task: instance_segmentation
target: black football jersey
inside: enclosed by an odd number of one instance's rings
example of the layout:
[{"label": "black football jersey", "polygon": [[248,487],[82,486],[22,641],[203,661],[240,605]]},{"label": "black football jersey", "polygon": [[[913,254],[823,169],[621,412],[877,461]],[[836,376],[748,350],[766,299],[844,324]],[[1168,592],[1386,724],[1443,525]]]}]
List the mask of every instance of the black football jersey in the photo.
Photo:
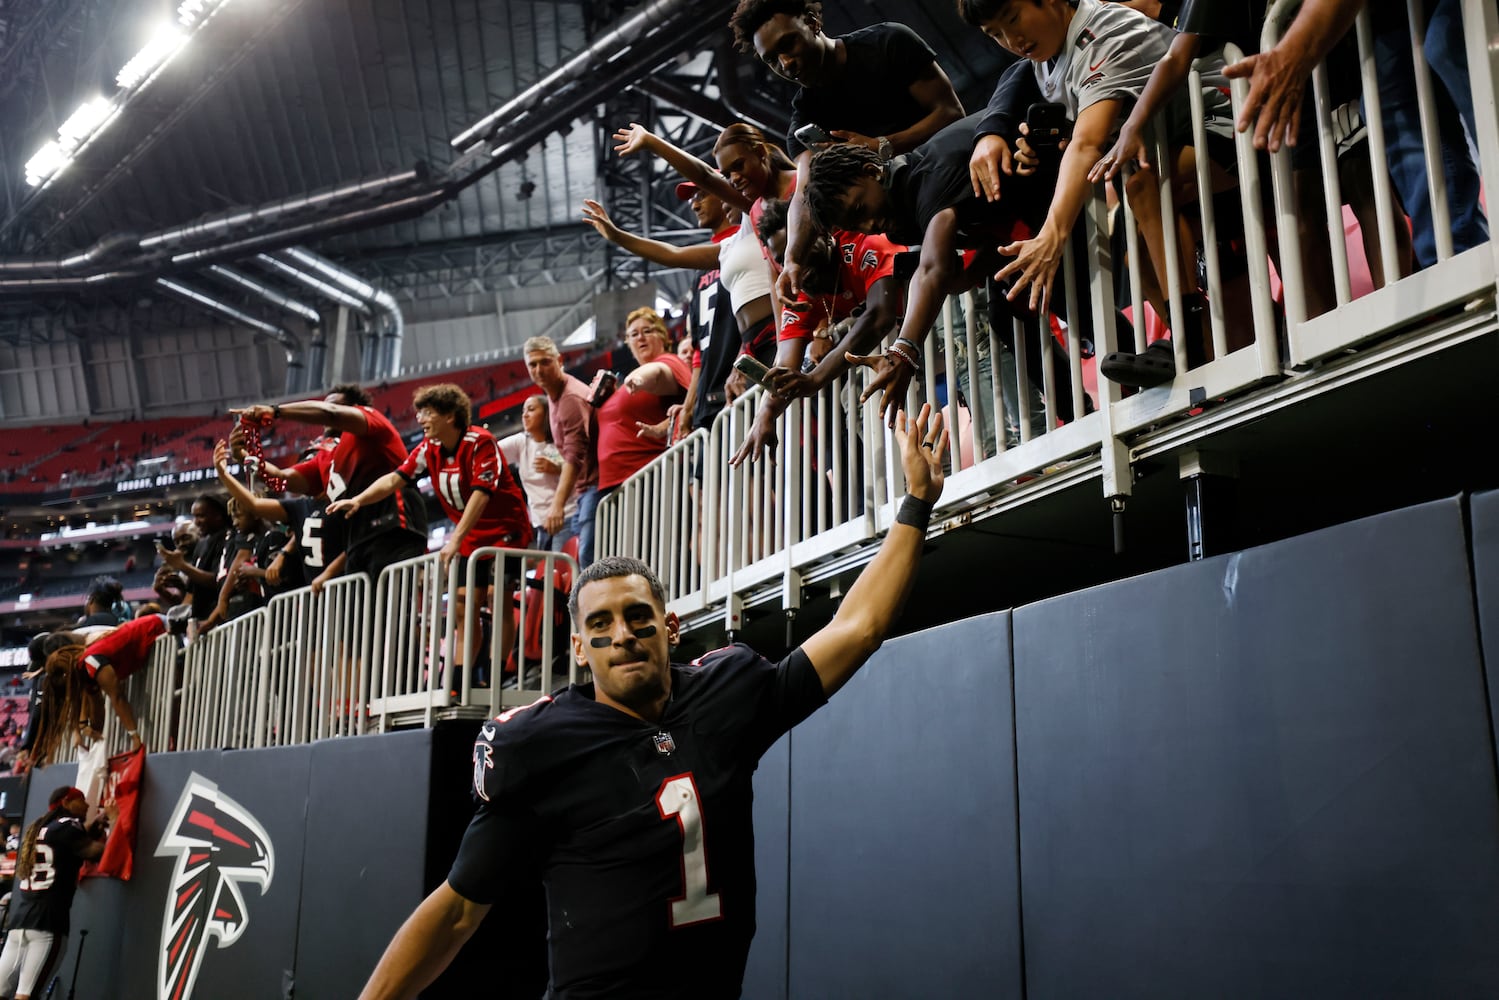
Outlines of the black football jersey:
[{"label": "black football jersey", "polygon": [[338,516],[328,517],[324,512],[325,505],[314,499],[288,499],[281,501],[287,514],[290,535],[296,538],[298,543],[296,551],[283,559],[283,591],[310,584],[334,560],[346,550],[349,519]]},{"label": "black football jersey", "polygon": [[10,929],[34,929],[66,935],[69,929],[69,914],[77,886],[80,868],[84,862],[83,851],[93,840],[76,817],[65,815],[53,820],[38,832],[33,865],[28,877],[19,881],[15,890],[7,924]]},{"label": "black football jersey", "polygon": [[599,998],[737,998],[755,926],[755,885],[751,779],[761,757],[780,736],[827,701],[820,680],[800,648],[776,664],[739,644],[710,653],[688,666],[673,664],[671,697],[659,723],[648,723],[595,700],[592,683],[499,716],[484,726],[473,756],[476,810],[447,881],[458,894],[480,903],[498,902],[537,877],[546,885],[552,1000]]}]

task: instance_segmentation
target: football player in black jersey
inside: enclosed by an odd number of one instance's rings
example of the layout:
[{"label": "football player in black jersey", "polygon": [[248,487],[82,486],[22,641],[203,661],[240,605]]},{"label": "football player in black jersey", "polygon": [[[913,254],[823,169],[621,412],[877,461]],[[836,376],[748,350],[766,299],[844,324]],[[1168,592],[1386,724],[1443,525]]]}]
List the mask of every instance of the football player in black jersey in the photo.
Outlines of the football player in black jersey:
[{"label": "football player in black jersey", "polygon": [[941,494],[947,434],[927,406],[909,428],[902,412],[896,426],[909,492],[877,555],[851,588],[832,621],[777,664],[738,644],[683,665],[669,663],[680,625],[651,569],[633,559],[603,558],[580,574],[572,599],[574,656],[595,679],[485,723],[473,756],[476,810],[447,880],[425,900],[397,933],[361,996],[366,1000],[413,997],[445,968],[493,905],[503,905],[539,876],[549,901],[550,1000],[581,1000],[594,997],[710,1000],[738,997],[755,921],[751,778],[760,758],[781,735],[821,706],[877,650],[912,586],[933,505]]},{"label": "football player in black jersey", "polygon": [[64,785],[49,795],[49,811],[30,826],[19,848],[16,872],[17,885],[8,918],[9,931],[0,958],[0,995],[26,1000],[43,987],[66,949],[71,907],[82,863],[102,856],[106,833],[102,816],[93,827],[84,827],[82,820],[89,807],[82,790]]}]

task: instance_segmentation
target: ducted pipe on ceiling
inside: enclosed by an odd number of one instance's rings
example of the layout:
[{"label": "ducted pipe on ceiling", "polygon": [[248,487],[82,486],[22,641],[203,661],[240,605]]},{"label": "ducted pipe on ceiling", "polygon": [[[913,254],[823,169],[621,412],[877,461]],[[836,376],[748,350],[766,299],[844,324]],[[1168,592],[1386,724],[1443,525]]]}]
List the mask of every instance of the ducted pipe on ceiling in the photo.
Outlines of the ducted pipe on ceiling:
[{"label": "ducted pipe on ceiling", "polygon": [[141,237],[136,233],[119,233],[105,236],[85,251],[68,256],[45,258],[0,258],[0,276],[10,275],[27,276],[64,276],[73,271],[82,271],[110,258],[138,248]]},{"label": "ducted pipe on ceiling", "polygon": [[207,268],[208,272],[227,281],[242,290],[266,300],[284,311],[299,317],[313,327],[321,323],[321,315],[316,309],[277,290],[269,287],[244,274],[221,265],[211,265]]},{"label": "ducted pipe on ceiling", "polygon": [[338,304],[366,316],[370,315],[371,309],[363,300],[345,290],[276,257],[269,254],[259,254],[253,259],[256,263],[288,279],[299,283],[313,292]]},{"label": "ducted pipe on ceiling", "polygon": [[399,373],[401,350],[404,332],[404,320],[399,304],[391,293],[367,282],[352,273],[315,253],[299,247],[293,247],[281,252],[281,258],[296,266],[304,268],[334,283],[368,303],[379,318],[379,331],[380,339],[371,378],[393,378]]},{"label": "ducted pipe on ceiling", "polygon": [[346,201],[367,199],[406,187],[418,186],[425,187],[429,184],[430,171],[424,162],[418,162],[408,171],[327,188],[246,209],[236,209],[201,219],[193,223],[152,234],[140,240],[139,245],[144,250],[169,249],[206,240],[222,240],[237,230],[252,225],[265,225],[297,212],[329,210]]},{"label": "ducted pipe on ceiling", "polygon": [[185,301],[247,327],[278,342],[285,350],[287,367],[285,389],[288,394],[294,394],[302,390],[302,347],[296,337],[285,328],[263,321],[211,296],[168,278],[158,278],[155,285]]},{"label": "ducted pipe on ceiling", "polygon": [[569,85],[598,73],[608,62],[654,31],[663,28],[676,15],[687,9],[704,5],[697,0],[655,0],[591,42],[581,51],[452,139],[449,143],[456,149],[464,150],[491,137],[497,129],[512,127],[546,97]]}]

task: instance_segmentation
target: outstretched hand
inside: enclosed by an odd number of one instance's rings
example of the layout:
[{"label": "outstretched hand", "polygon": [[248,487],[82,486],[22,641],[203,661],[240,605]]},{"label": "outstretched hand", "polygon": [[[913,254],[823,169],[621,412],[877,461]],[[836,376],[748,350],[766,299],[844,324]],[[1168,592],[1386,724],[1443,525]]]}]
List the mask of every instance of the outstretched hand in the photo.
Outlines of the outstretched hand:
[{"label": "outstretched hand", "polygon": [[582,213],[582,220],[592,226],[602,237],[611,242],[617,242],[617,238],[621,231],[609,215],[607,211],[601,203],[592,199],[584,199]]},{"label": "outstretched hand", "polygon": [[909,422],[904,409],[897,413],[894,425],[894,433],[901,450],[903,468],[909,493],[920,500],[933,504],[940,496],[945,482],[944,459],[950,438],[940,413],[933,415],[931,403],[923,405],[914,421]]},{"label": "outstretched hand", "polygon": [[1225,68],[1224,75],[1231,79],[1249,79],[1249,91],[1236,123],[1237,130],[1243,132],[1254,126],[1253,142],[1256,149],[1277,152],[1283,144],[1294,145],[1299,126],[1303,92],[1311,66],[1288,52],[1286,45],[1280,44],[1268,51],[1250,56]]},{"label": "outstretched hand", "polygon": [[846,351],[845,358],[852,365],[867,367],[875,370],[876,374],[860,396],[860,404],[867,402],[875,393],[884,391],[879,406],[880,418],[893,428],[896,424],[897,415],[903,405],[911,379],[915,373],[909,366],[882,354],[858,355]]},{"label": "outstretched hand", "polygon": [[638,123],[632,123],[627,127],[614,131],[612,138],[616,141],[615,152],[621,157],[648,150],[650,140],[654,138],[654,133]]},{"label": "outstretched hand", "polygon": [[1115,143],[1091,168],[1088,175],[1090,182],[1097,183],[1106,180],[1111,180],[1131,162],[1140,170],[1147,170],[1151,169],[1145,144],[1136,130],[1127,123],[1121,130]]},{"label": "outstretched hand", "polygon": [[784,402],[779,402],[772,396],[768,396],[757,412],[744,441],[730,458],[730,466],[737,467],[747,461],[755,463],[764,455],[773,463],[774,454],[779,442],[776,430],[776,420],[786,407]]}]

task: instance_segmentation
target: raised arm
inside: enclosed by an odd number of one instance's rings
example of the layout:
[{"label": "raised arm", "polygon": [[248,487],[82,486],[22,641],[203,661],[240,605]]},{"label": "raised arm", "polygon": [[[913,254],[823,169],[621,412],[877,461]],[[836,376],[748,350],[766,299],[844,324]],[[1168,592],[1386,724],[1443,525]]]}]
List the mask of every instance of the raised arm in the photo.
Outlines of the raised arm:
[{"label": "raised arm", "polygon": [[909,491],[878,553],[848,591],[832,621],[801,646],[822,681],[824,692],[830,696],[840,689],[880,646],[913,587],[932,507],[940,497],[944,480],[943,461],[949,438],[939,415],[933,418],[930,404],[925,404],[908,432],[905,411],[898,413],[895,430]]},{"label": "raised arm", "polygon": [[585,199],[582,212],[583,220],[593,226],[602,237],[634,255],[663,266],[710,270],[719,267],[718,246],[712,243],[682,247],[623,231],[614,223],[601,203],[591,199]]},{"label": "raised arm", "polygon": [[479,926],[490,907],[470,901],[456,893],[445,880],[418,907],[397,932],[360,995],[358,1000],[407,1000],[414,997],[444,970]]},{"label": "raised arm", "polygon": [[256,404],[240,409],[231,409],[229,414],[237,416],[243,414],[262,420],[289,419],[297,422],[330,427],[344,432],[362,436],[368,433],[370,428],[364,412],[358,408],[319,400],[307,400],[276,405]]},{"label": "raised arm", "polygon": [[279,522],[287,521],[287,513],[280,501],[258,496],[228,472],[229,444],[221,439],[215,445],[213,456],[216,472],[221,483],[231,495],[242,505],[253,511],[257,518]]},{"label": "raised arm", "polygon": [[637,123],[632,123],[627,127],[616,131],[613,136],[617,144],[614,150],[622,156],[644,151],[652,153],[667,162],[687,181],[691,182],[717,196],[727,204],[746,213],[754,202],[739,191],[713,166],[679,148]]}]

